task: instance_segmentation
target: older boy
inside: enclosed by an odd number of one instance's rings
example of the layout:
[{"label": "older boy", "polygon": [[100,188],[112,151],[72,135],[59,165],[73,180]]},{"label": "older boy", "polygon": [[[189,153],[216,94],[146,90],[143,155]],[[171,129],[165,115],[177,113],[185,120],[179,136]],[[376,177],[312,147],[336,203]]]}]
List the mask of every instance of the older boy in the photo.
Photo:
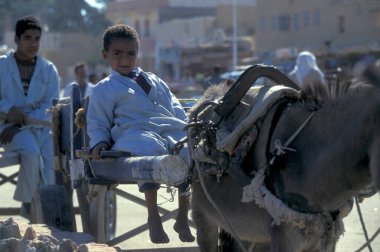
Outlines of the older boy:
[{"label": "older boy", "polygon": [[[109,64],[113,72],[106,78],[99,82],[92,90],[87,117],[87,123],[93,157],[98,159],[100,150],[111,148],[115,150],[126,151],[138,156],[156,156],[169,154],[171,147],[179,140],[185,136],[183,129],[186,124],[187,118],[185,112],[176,98],[170,91],[168,87],[162,80],[152,73],[144,72],[137,66],[137,59],[140,41],[137,32],[129,26],[120,24],[109,27],[105,32],[103,38],[103,57]],[[139,183],[139,190],[145,193],[148,216],[149,235],[153,243],[168,243],[169,239],[163,228],[157,205],[157,192],[160,184],[144,183]],[[185,242],[194,242],[188,223],[188,198],[185,192],[188,185],[182,185],[180,188],[178,213],[174,228],[178,233],[181,240]],[[184,159],[188,159],[188,151],[182,151]]]},{"label": "older boy", "polygon": [[22,18],[17,21],[15,29],[15,42],[17,46],[16,51],[0,57],[0,112],[6,114],[5,119],[0,121],[0,142],[6,150],[19,152],[21,155],[21,162],[17,185],[14,196],[15,200],[23,202],[23,209],[27,213],[21,213],[27,215],[30,207],[32,196],[38,185],[46,185],[54,183],[54,174],[52,161],[53,157],[53,140],[50,128],[41,125],[33,124],[26,125],[27,117],[48,121],[51,119],[47,109],[51,107],[53,98],[58,98],[59,94],[59,89],[58,74],[55,66],[49,61],[37,55],[39,49],[41,34],[41,26],[39,21],[35,17],[28,16]]}]

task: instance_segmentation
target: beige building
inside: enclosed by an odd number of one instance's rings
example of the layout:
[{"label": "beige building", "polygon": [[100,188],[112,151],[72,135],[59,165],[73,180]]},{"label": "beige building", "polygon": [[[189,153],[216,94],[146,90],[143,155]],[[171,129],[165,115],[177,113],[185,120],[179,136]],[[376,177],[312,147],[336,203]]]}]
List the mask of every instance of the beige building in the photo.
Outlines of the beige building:
[{"label": "beige building", "polygon": [[180,63],[182,48],[196,44],[202,39],[207,37],[207,32],[213,27],[215,18],[215,8],[211,7],[184,7],[175,1],[165,0],[131,0],[125,1],[110,2],[107,6],[106,13],[107,18],[114,23],[124,23],[132,26],[139,32],[141,41],[141,49],[139,55],[140,64],[145,70],[158,72],[163,78],[177,79],[181,77],[181,68]]},{"label": "beige building", "polygon": [[[162,77],[175,80],[180,78],[184,71],[189,71],[194,75],[200,72],[209,72],[215,64],[221,65],[223,69],[229,69],[232,64],[232,28],[231,24],[232,16],[231,7],[227,5],[231,0],[213,0],[193,1],[189,2],[176,0],[130,0],[124,1],[110,2],[107,6],[107,17],[114,23],[123,23],[134,26],[141,36],[141,48],[140,63],[144,69],[158,72]],[[252,30],[249,26],[252,16],[248,15],[256,1],[248,0],[238,0],[239,5],[238,10],[244,15],[238,15],[239,36],[248,35],[250,37],[238,38],[238,55],[244,58],[251,57],[253,53]],[[242,4],[251,8],[244,8]]]},{"label": "beige building", "polygon": [[379,49],[380,31],[380,1],[374,0],[289,0],[258,0],[256,10],[255,33],[256,49],[258,55],[270,55],[273,57],[291,56],[302,50],[310,50],[320,55],[324,55],[330,53],[347,53],[360,50],[364,52],[371,49]]},{"label": "beige building", "polygon": [[[248,37],[251,41],[251,47],[247,52],[246,47],[239,46],[238,64],[244,64],[250,58],[260,60],[265,63],[280,63],[284,58],[290,65],[299,51],[304,50],[310,50],[318,55],[321,62],[332,56],[348,57],[346,61],[352,61],[366,54],[379,51],[380,29],[380,2],[376,0],[270,0],[244,1],[236,0],[236,8],[237,34],[239,42]],[[107,17],[114,23],[125,23],[133,26],[141,33],[142,47],[141,64],[146,70],[156,71],[164,69],[176,78],[180,75],[181,69],[195,69],[207,72],[215,62],[220,62],[226,70],[230,67],[232,59],[232,42],[233,36],[232,1],[203,0],[201,4],[177,0],[120,0],[107,4]]]}]

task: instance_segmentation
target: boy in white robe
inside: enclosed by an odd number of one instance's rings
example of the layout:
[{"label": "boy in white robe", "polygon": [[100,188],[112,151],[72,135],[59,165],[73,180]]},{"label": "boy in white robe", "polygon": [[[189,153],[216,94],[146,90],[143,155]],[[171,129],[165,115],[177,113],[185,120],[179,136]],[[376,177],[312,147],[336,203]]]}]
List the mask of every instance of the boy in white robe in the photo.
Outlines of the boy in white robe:
[{"label": "boy in white robe", "polygon": [[41,26],[38,20],[30,16],[21,18],[17,21],[15,31],[15,42],[17,46],[16,51],[0,57],[0,112],[6,115],[0,122],[0,142],[6,151],[15,151],[19,153],[21,158],[17,185],[14,196],[15,200],[23,202],[22,215],[28,217],[31,202],[33,194],[39,185],[45,185],[54,184],[55,180],[53,166],[53,141],[51,129],[45,126],[36,124],[27,124],[27,117],[44,121],[51,121],[51,115],[47,111],[52,105],[52,100],[59,97],[59,81],[57,70],[53,63],[37,55],[39,48],[41,36]]},{"label": "boy in white robe", "polygon": [[[112,69],[111,75],[100,81],[93,89],[90,96],[87,117],[87,131],[90,138],[90,144],[93,158],[99,159],[101,150],[110,149],[129,152],[136,156],[156,156],[169,154],[171,148],[179,140],[187,135],[183,129],[186,125],[187,117],[177,98],[172,94],[165,82],[152,73],[144,72],[137,66],[137,59],[140,41],[137,33],[132,27],[121,24],[109,27],[105,32],[103,38],[103,57],[109,64]],[[148,222],[150,239],[154,243],[169,243],[169,238],[163,228],[157,205],[157,192],[160,184],[146,183],[139,183],[139,190],[144,192],[148,211]],[[179,186],[179,209],[174,228],[182,242],[191,242],[195,239],[190,230],[188,223],[188,213],[189,203],[188,194],[185,193],[189,185],[185,183]],[[180,154],[185,160],[189,161],[188,149],[183,149]],[[140,84],[142,81],[145,85]]]}]

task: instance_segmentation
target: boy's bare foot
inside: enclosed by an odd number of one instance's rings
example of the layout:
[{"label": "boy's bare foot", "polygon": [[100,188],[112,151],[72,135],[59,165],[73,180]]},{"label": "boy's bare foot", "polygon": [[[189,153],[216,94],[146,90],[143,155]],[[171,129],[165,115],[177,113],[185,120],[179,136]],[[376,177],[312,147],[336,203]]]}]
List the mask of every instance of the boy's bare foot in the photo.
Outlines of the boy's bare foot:
[{"label": "boy's bare foot", "polygon": [[179,239],[183,242],[192,242],[196,239],[195,238],[192,234],[188,224],[187,222],[176,221],[176,222],[173,227],[174,230],[178,233],[179,237]]},{"label": "boy's bare foot", "polygon": [[148,219],[149,235],[152,242],[157,244],[168,243],[170,241],[168,236],[164,230],[163,227],[160,217],[159,216],[157,217],[149,217]]}]

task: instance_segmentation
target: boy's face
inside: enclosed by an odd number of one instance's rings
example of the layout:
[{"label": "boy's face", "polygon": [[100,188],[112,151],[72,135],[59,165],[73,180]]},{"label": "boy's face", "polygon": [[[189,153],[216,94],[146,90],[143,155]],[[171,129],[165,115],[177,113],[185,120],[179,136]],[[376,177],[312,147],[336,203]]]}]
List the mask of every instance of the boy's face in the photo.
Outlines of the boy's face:
[{"label": "boy's face", "polygon": [[23,60],[33,60],[37,55],[39,48],[40,44],[41,32],[37,29],[28,29],[18,38],[19,37],[15,36],[15,42],[17,46],[17,48],[16,52],[18,57]]},{"label": "boy's face", "polygon": [[122,75],[126,75],[132,71],[136,67],[137,63],[137,57],[138,53],[137,44],[136,40],[124,38],[111,39],[110,47],[108,51],[103,50],[102,54],[104,59],[105,59],[113,70],[116,71]]}]

